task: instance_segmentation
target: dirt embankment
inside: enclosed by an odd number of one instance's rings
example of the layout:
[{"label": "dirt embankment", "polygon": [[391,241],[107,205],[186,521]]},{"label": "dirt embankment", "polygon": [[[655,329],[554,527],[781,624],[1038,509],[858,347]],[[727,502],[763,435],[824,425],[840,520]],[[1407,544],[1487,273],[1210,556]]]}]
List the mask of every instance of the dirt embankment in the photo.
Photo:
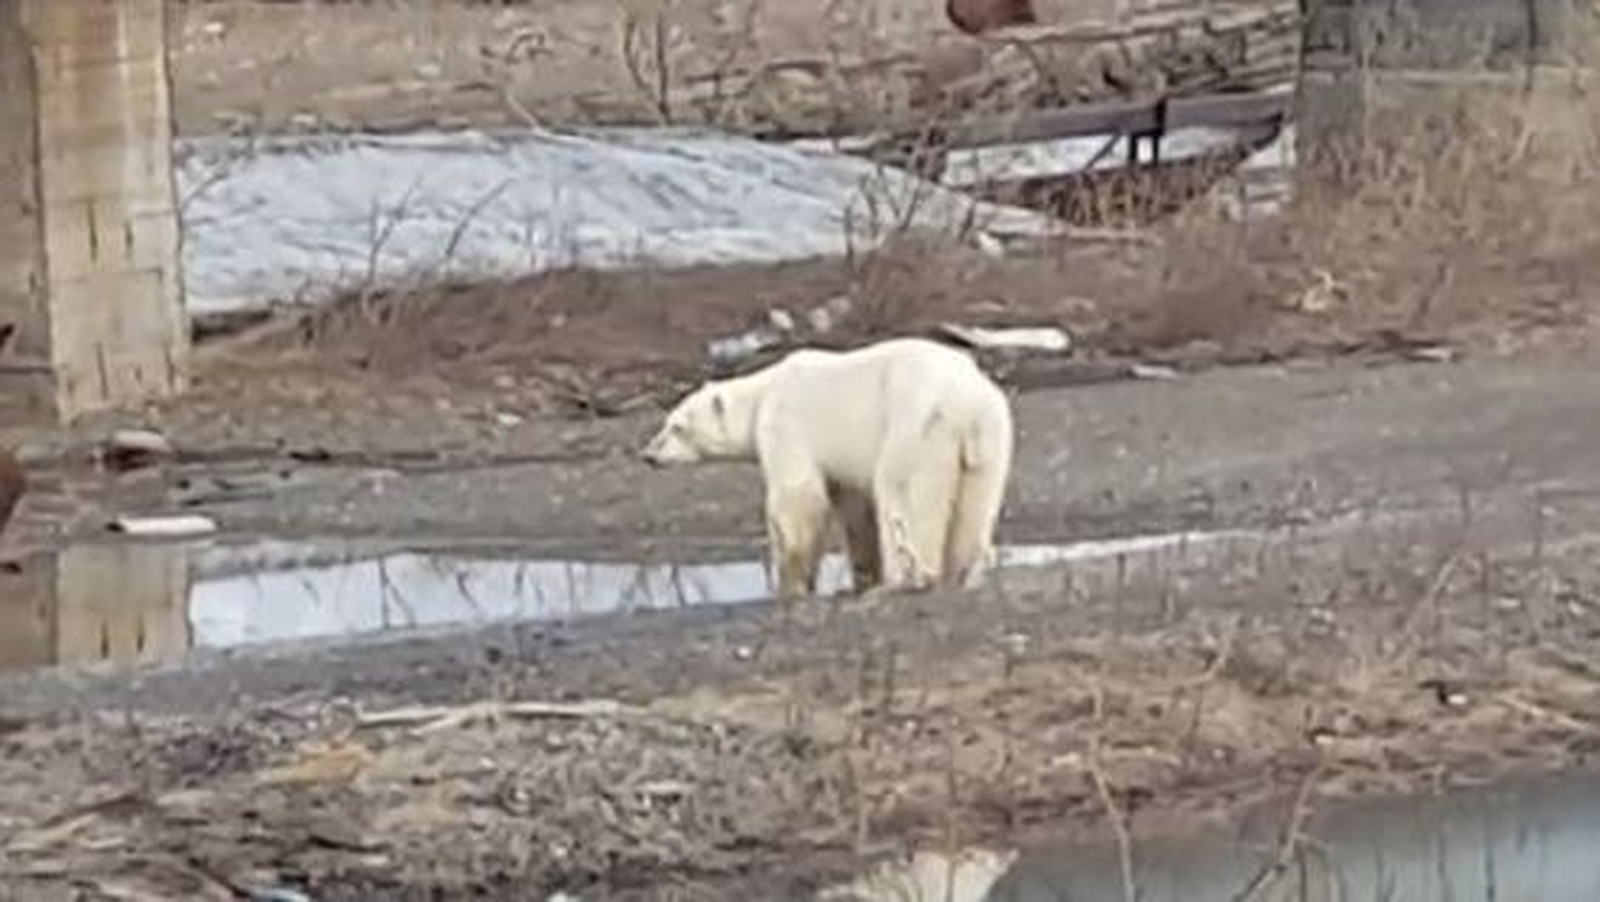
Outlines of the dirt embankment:
[{"label": "dirt embankment", "polygon": [[1599,584],[1588,539],[1553,531],[1535,547],[1520,540],[1514,510],[1482,509],[1472,522],[1279,533],[1265,541],[1192,547],[1185,555],[1125,567],[1114,561],[1009,577],[998,591],[877,604],[814,605],[786,615],[763,609],[584,626],[496,629],[459,640],[339,650],[200,671],[166,670],[137,680],[13,681],[0,776],[5,885],[48,898],[66,886],[208,899],[285,886],[319,899],[466,893],[512,899],[563,891],[590,898],[732,898],[758,885],[764,897],[788,898],[911,845],[976,842],[1005,845],[1038,835],[1103,835],[1112,819],[1136,835],[1221,827],[1252,810],[1273,818],[1282,799],[1416,791],[1522,771],[1586,767],[1596,747],[1600,665],[1592,651]]}]

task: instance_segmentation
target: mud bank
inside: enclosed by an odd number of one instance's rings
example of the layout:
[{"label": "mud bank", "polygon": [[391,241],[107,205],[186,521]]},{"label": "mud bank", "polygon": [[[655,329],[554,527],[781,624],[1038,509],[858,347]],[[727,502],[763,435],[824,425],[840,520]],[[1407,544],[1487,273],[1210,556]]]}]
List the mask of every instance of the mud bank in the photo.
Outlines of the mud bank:
[{"label": "mud bank", "polygon": [[1279,531],[1243,546],[1225,543],[1014,570],[988,591],[865,604],[844,599],[783,610],[765,604],[697,606],[280,652],[217,653],[186,664],[13,675],[0,680],[0,807],[7,844],[0,876],[46,894],[82,884],[209,898],[284,886],[318,899],[472,893],[485,897],[673,898],[691,883],[697,898],[802,898],[930,842],[1006,849],[1043,840],[1105,842],[1111,810],[1131,819],[1141,838],[1227,830],[1254,810],[1273,824],[1304,786],[1317,804],[1589,767],[1596,747],[1600,589],[1593,510],[1568,506],[1541,537],[1516,528],[1520,507],[1484,505],[1469,522],[1431,518]]}]

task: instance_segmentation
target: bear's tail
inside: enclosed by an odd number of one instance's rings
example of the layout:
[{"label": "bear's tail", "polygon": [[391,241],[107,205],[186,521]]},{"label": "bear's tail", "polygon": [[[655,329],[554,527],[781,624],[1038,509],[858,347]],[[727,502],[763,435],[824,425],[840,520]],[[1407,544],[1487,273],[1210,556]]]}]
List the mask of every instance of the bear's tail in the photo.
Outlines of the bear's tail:
[{"label": "bear's tail", "polygon": [[998,467],[1004,471],[1009,470],[1013,450],[1014,428],[1009,403],[1002,390],[996,387],[993,392],[999,396],[999,403],[984,406],[977,416],[971,417],[960,435],[960,462],[963,470],[980,470]]}]

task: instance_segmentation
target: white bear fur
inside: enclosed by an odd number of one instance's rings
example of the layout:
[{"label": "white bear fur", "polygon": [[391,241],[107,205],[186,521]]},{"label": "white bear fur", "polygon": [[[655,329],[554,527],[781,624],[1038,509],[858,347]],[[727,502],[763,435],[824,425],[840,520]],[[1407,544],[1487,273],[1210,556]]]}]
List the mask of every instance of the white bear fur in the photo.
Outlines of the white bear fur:
[{"label": "white bear fur", "polygon": [[898,338],[843,352],[802,348],[765,368],[743,376],[707,382],[677,403],[641,454],[656,467],[710,461],[758,460],[763,471],[770,562],[780,598],[815,594],[816,576],[832,516],[843,525],[856,589],[918,590],[937,584],[973,586],[994,562],[993,539],[1013,461],[1014,429],[1009,399],[967,353],[927,339]]}]

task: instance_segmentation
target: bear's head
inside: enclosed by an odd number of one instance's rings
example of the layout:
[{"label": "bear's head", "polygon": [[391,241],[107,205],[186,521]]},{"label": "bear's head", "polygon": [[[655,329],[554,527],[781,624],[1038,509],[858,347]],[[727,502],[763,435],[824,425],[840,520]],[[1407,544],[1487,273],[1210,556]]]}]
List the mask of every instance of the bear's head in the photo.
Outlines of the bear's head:
[{"label": "bear's head", "polygon": [[658,467],[740,457],[746,453],[748,442],[736,425],[728,392],[715,382],[699,388],[682,399],[668,414],[663,425],[642,451],[642,456],[646,462]]}]

